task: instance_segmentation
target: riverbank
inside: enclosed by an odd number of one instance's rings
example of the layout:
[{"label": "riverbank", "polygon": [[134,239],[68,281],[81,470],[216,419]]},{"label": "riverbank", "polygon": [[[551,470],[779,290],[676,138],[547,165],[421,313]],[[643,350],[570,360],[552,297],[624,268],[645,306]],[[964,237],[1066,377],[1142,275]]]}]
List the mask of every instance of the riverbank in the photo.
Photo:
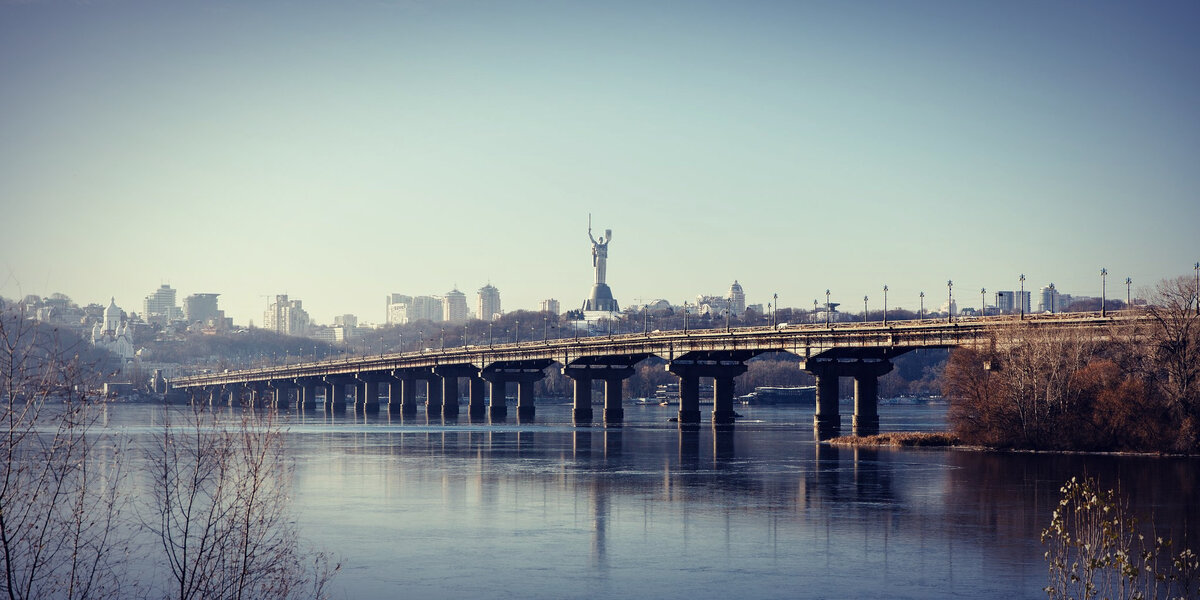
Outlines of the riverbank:
[{"label": "riverbank", "polygon": [[830,439],[825,442],[832,445],[858,447],[944,447],[957,446],[962,444],[956,435],[946,432],[890,432],[866,436],[842,436]]}]

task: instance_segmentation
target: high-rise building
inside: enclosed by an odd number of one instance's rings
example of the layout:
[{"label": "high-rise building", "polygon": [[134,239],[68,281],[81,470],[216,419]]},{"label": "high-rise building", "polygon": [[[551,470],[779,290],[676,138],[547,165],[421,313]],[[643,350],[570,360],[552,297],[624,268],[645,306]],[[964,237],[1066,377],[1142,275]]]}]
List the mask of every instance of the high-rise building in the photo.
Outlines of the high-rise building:
[{"label": "high-rise building", "polygon": [[558,300],[552,298],[541,301],[540,311],[547,312],[557,315],[561,313],[561,306]]},{"label": "high-rise building", "polygon": [[1030,313],[1031,291],[1001,291],[996,293],[996,306],[999,312],[1003,314],[1008,314],[1021,313],[1023,304],[1023,313]]},{"label": "high-rise building", "polygon": [[477,318],[486,321],[491,321],[501,314],[501,304],[499,290],[490,284],[478,290],[477,303]]},{"label": "high-rise building", "polygon": [[385,323],[393,325],[405,324],[409,322],[408,312],[413,300],[411,296],[397,293],[391,293],[386,300],[386,313]]},{"label": "high-rise building", "polygon": [[288,295],[276,295],[275,300],[264,313],[263,328],[282,334],[296,336],[304,336],[308,334],[310,323],[308,314],[302,307],[302,300],[289,300]]},{"label": "high-rise building", "polygon": [[156,324],[164,326],[170,323],[181,320],[184,312],[176,305],[176,291],[167,284],[163,284],[151,295],[144,298],[142,319],[147,323]]},{"label": "high-rise building", "polygon": [[1040,291],[1040,300],[1038,312],[1059,312],[1064,308],[1059,301],[1059,295],[1052,282],[1049,286],[1042,287]]},{"label": "high-rise building", "polygon": [[740,316],[746,311],[745,295],[742,287],[736,279],[729,290],[729,310],[733,316]]},{"label": "high-rise building", "polygon": [[201,293],[190,295],[184,299],[183,306],[184,318],[189,323],[206,323],[210,320],[218,318],[219,311],[217,298],[220,295],[216,293]]},{"label": "high-rise building", "polygon": [[465,323],[470,317],[470,311],[466,299],[466,295],[456,288],[447,292],[443,299],[443,320],[452,323]]},{"label": "high-rise building", "polygon": [[435,322],[442,322],[444,310],[442,298],[434,296],[417,296],[413,298],[408,311],[408,321],[413,322],[423,320],[427,320]]}]

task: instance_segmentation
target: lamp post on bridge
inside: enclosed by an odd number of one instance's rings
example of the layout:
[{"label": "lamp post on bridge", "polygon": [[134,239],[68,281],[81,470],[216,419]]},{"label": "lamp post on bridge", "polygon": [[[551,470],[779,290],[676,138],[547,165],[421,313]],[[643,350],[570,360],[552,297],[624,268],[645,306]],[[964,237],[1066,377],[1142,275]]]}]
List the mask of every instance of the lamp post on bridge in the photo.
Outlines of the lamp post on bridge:
[{"label": "lamp post on bridge", "polygon": [[920,303],[918,315],[919,320],[923,319],[923,307],[925,295],[925,291],[921,291],[919,295],[920,299]]},{"label": "lamp post on bridge", "polygon": [[947,280],[948,294],[948,322],[953,322],[953,316],[954,318],[953,310],[954,308],[952,296],[952,288],[953,284],[952,280]]},{"label": "lamp post on bridge", "polygon": [[1025,311],[1024,296],[1024,286],[1026,278],[1023,273],[1019,275],[1020,289],[1020,294],[1017,300],[1020,307],[1020,319],[1024,320]]},{"label": "lamp post on bridge", "polygon": [[1054,283],[1050,283],[1048,287],[1050,291],[1050,311],[1052,315],[1055,314],[1055,301],[1056,291]]},{"label": "lamp post on bridge", "polygon": [[514,339],[514,343],[519,343],[520,322],[519,320],[515,322]]},{"label": "lamp post on bridge", "polygon": [[424,351],[424,347],[425,341],[424,334],[423,330],[419,330],[418,335],[419,341],[417,350],[423,353]]},{"label": "lamp post on bridge", "polygon": [[444,351],[445,349],[445,330],[444,326],[440,328],[440,332],[441,340],[440,339],[441,350]]},{"label": "lamp post on bridge", "polygon": [[864,308],[863,319],[864,325],[867,321],[868,317],[868,296],[864,294]]},{"label": "lamp post on bridge", "polygon": [[489,347],[494,346],[494,322],[489,322],[488,326],[489,328]]},{"label": "lamp post on bridge", "polygon": [[684,331],[686,335],[688,331],[689,303],[685,301],[683,306],[684,308]]},{"label": "lamp post on bridge", "polygon": [[1099,271],[1102,278],[1102,291],[1101,314],[1102,318],[1106,316],[1106,283],[1107,269],[1103,268]]},{"label": "lamp post on bridge", "polygon": [[777,310],[778,312],[778,294],[774,292],[773,296],[772,319],[772,326],[774,329],[778,329]]},{"label": "lamp post on bridge", "polygon": [[544,342],[548,344],[548,317],[543,317],[544,323]]},{"label": "lamp post on bridge", "polygon": [[384,354],[384,339],[382,335],[381,335],[379,339],[380,341],[380,357],[382,358]]},{"label": "lamp post on bridge", "polygon": [[980,292],[981,296],[981,308],[982,316],[986,317],[986,288],[981,288]]},{"label": "lamp post on bridge", "polygon": [[827,298],[825,310],[826,316],[826,323],[827,327],[830,326],[830,321],[831,317],[830,312],[831,312],[830,307],[830,291],[828,288],[826,291],[826,298]]},{"label": "lamp post on bridge", "polygon": [[1132,308],[1131,299],[1131,290],[1132,278],[1127,277],[1125,281],[1127,288],[1127,297],[1126,308],[1127,310]]},{"label": "lamp post on bridge", "polygon": [[885,284],[883,287],[883,325],[886,326],[887,324],[887,298],[888,286]]}]

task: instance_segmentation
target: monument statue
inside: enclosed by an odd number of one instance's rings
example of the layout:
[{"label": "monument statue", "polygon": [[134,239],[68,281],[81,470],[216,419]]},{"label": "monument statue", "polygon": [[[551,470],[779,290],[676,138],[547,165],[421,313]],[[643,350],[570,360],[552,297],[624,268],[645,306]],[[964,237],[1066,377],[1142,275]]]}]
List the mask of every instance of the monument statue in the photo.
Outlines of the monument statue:
[{"label": "monument statue", "polygon": [[608,245],[612,237],[612,229],[605,230],[605,234],[598,240],[592,235],[591,216],[589,213],[588,235],[592,243],[592,253],[595,276],[593,288],[590,298],[584,301],[583,311],[598,311],[619,312],[618,304],[613,297],[610,289],[606,282],[606,266],[608,250]]}]

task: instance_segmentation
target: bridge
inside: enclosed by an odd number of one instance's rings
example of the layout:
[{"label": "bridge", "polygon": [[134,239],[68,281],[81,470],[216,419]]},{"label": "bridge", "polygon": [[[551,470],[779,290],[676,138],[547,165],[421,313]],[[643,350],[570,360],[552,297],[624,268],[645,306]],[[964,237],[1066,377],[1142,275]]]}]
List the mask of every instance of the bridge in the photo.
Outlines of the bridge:
[{"label": "bridge", "polygon": [[508,389],[515,386],[518,420],[534,418],[533,386],[556,362],[573,383],[573,419],[579,425],[593,421],[592,386],[603,383],[605,423],[622,421],[622,383],[634,373],[635,364],[653,355],[668,361],[665,369],[679,378],[680,398],[678,421],[682,427],[700,424],[700,378],[713,379],[712,425],[725,426],[734,423],[734,378],[747,370],[746,361],[760,354],[783,351],[797,356],[800,368],[816,377],[815,427],[821,438],[840,432],[838,380],[842,377],[854,378],[853,432],[864,435],[878,432],[878,377],[892,371],[892,358],[914,349],[964,347],[989,349],[1019,338],[1019,332],[1037,329],[1070,330],[1098,340],[1111,338],[1117,326],[1146,320],[1144,312],[1119,312],[985,317],[948,320],[912,320],[663,331],[457,347],[317,361],[182,377],[170,382],[172,389],[189,393],[193,402],[274,404],[283,405],[291,399],[302,409],[315,411],[319,391],[323,391],[325,412],[345,411],[352,388],[355,410],[379,412],[381,384],[387,385],[387,408],[393,414],[412,416],[417,412],[417,386],[424,386],[427,415],[457,418],[461,407],[459,379],[466,379],[468,415],[473,419],[506,418]]}]

